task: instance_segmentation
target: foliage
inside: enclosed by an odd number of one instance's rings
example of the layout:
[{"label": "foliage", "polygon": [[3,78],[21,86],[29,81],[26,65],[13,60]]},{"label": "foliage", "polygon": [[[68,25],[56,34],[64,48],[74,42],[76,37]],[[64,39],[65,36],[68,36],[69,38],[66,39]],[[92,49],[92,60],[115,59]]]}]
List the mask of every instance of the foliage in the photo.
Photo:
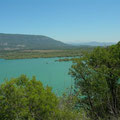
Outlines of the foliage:
[{"label": "foliage", "polygon": [[49,117],[54,115],[56,111],[56,108],[58,101],[55,95],[51,92],[51,88],[47,86],[48,87],[44,88],[41,82],[36,80],[34,76],[31,81],[25,75],[23,75],[18,78],[13,79],[5,83],[0,86],[0,120],[49,120]]},{"label": "foliage", "polygon": [[26,77],[25,75],[21,75],[20,77],[11,79],[10,81],[6,81],[5,83],[1,84],[0,89],[0,120],[84,120],[89,120],[86,116],[85,112],[83,110],[79,111],[78,111],[75,109],[73,109],[76,99],[72,96],[64,96],[60,98],[56,97],[51,91],[51,88],[47,86],[48,87],[43,87],[42,83],[39,80],[38,82],[34,76],[33,77],[31,80]]},{"label": "foliage", "polygon": [[101,48],[99,47],[93,50],[93,52],[89,53],[78,59],[75,59],[72,67],[70,70],[70,74],[74,77],[75,81],[75,95],[77,96],[77,100],[76,107],[80,108],[84,108],[84,109],[93,120],[100,119],[105,119],[103,120],[112,119],[118,119],[120,116],[119,114],[120,110],[120,86],[119,82],[120,74],[120,41],[118,44],[110,46],[105,48]]},{"label": "foliage", "polygon": [[54,117],[53,120],[90,120],[86,115],[86,113],[83,109],[79,110],[75,109],[74,106],[76,101],[76,97],[71,94],[64,94],[63,96],[59,98],[59,102],[58,109],[59,107],[58,111]]}]

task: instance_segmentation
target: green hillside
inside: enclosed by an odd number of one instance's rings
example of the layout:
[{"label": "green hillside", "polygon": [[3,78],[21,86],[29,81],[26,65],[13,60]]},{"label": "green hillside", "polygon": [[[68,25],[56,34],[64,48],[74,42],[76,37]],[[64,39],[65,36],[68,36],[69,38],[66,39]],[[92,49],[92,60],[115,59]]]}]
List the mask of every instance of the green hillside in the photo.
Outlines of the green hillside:
[{"label": "green hillside", "polygon": [[16,34],[6,34],[0,33],[0,50],[14,50],[29,49],[61,49],[69,47],[70,46],[59,41],[53,39],[49,37],[41,35],[32,35]]}]

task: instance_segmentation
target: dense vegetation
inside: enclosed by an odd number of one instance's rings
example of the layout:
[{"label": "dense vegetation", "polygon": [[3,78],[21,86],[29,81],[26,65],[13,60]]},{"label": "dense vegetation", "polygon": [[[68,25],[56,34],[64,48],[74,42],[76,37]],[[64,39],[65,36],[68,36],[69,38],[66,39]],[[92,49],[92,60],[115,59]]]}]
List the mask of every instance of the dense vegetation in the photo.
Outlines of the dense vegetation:
[{"label": "dense vegetation", "polygon": [[48,87],[43,87],[42,83],[39,80],[38,82],[34,76],[31,80],[26,77],[25,75],[21,75],[19,78],[15,78],[2,84],[0,87],[0,120],[74,120],[87,119],[84,112],[82,112],[80,113],[75,110],[72,110],[72,106],[68,100],[68,98],[64,96],[64,98],[63,99],[56,97],[54,93],[51,92],[51,88],[47,86]]},{"label": "dense vegetation", "polygon": [[88,115],[92,120],[100,120],[98,119],[107,120],[116,120],[120,119],[120,41],[117,45],[113,45],[109,47],[103,48],[99,48],[94,49],[94,51],[90,53],[85,55],[79,59],[74,60],[74,64],[71,69],[70,72],[70,73],[75,79],[75,87],[74,94],[77,98],[76,107],[80,109],[80,108],[84,108]]}]

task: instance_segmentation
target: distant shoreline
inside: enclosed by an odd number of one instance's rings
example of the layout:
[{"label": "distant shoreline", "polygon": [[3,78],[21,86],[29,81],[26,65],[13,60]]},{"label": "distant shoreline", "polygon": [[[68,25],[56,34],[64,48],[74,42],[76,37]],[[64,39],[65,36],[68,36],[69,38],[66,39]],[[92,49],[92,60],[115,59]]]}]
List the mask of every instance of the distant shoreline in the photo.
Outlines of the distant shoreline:
[{"label": "distant shoreline", "polygon": [[83,49],[76,49],[72,50],[74,49],[68,50],[28,50],[12,51],[0,51],[0,59],[10,60],[19,59],[25,59],[40,58],[48,58],[63,57],[75,57],[83,55],[85,52],[89,52],[93,50],[89,48],[85,50]]}]

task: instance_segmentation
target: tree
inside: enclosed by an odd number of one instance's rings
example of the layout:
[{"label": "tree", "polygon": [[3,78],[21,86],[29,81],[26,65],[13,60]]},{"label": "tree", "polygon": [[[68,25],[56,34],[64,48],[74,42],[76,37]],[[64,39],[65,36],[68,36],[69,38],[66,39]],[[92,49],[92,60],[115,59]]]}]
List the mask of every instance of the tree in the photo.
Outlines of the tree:
[{"label": "tree", "polygon": [[71,69],[70,70],[70,74],[74,77],[75,81],[75,95],[76,93],[78,99],[78,103],[76,105],[85,109],[88,113],[88,114],[91,118],[96,120],[97,119],[101,118],[107,120],[105,119],[110,119],[115,118],[113,119],[118,119],[120,110],[120,88],[119,81],[118,81],[120,77],[120,41],[118,44],[107,47],[100,48],[100,47],[97,48],[93,50],[94,51],[90,53],[85,55],[79,59],[74,60],[74,63]]},{"label": "tree", "polygon": [[51,88],[47,86],[47,87],[44,88],[41,82],[36,80],[36,79],[34,76],[30,81],[25,75],[21,75],[19,78],[15,78],[2,84],[0,87],[0,120],[47,120],[45,119],[49,120],[51,116],[53,116],[54,115],[56,111],[56,107],[58,103],[58,100],[56,96],[51,92]]}]

